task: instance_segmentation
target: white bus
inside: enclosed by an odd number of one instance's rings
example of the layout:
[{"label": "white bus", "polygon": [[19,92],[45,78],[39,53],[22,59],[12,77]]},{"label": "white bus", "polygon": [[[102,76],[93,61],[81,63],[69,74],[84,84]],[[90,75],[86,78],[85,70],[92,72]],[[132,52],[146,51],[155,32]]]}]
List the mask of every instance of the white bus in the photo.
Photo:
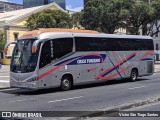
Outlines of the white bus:
[{"label": "white bus", "polygon": [[154,70],[154,47],[152,38],[147,36],[125,35],[105,34],[99,33],[95,31],[85,30],[59,29],[51,29],[44,29],[36,30],[29,32],[25,34],[15,42],[10,43],[6,45],[4,51],[6,55],[7,51],[7,47],[11,44],[15,44],[11,60],[10,71],[10,86],[13,87],[33,89],[41,89],[46,88],[59,87],[63,90],[69,90],[73,86],[77,84],[97,82],[111,80],[120,80],[128,77],[132,81],[136,81],[138,77],[143,76],[152,75]]}]

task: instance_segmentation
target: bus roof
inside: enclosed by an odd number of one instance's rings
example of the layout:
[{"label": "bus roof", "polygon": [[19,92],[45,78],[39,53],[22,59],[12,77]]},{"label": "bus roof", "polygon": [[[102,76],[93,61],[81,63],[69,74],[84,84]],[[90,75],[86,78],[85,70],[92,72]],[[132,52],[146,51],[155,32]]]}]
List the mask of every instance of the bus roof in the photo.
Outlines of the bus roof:
[{"label": "bus roof", "polygon": [[119,34],[111,34],[101,33],[97,35],[98,34],[88,34],[78,33],[74,33],[73,36],[76,37],[93,37],[108,38],[127,38],[127,39],[131,38],[132,40],[132,38],[137,39],[151,39],[153,38],[149,36],[139,35],[133,35]]},{"label": "bus roof", "polygon": [[91,33],[98,34],[99,32],[92,30],[84,30],[74,29],[70,29],[56,28],[46,28],[48,29],[42,28],[43,29],[35,30],[31,31],[26,33],[19,38],[31,38],[40,34],[48,32],[66,32],[81,33]]}]

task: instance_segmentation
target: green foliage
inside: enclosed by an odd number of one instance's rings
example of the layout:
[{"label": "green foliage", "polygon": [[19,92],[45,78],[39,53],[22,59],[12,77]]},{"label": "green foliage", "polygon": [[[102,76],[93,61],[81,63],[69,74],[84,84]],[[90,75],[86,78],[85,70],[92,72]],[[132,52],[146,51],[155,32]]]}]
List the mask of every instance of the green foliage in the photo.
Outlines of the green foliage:
[{"label": "green foliage", "polygon": [[127,24],[128,26],[127,28],[130,34],[136,34],[136,35],[140,34],[139,31],[140,28],[144,29],[148,26],[146,25],[153,21],[154,10],[153,9],[151,6],[152,5],[150,5],[146,2],[140,1],[142,2],[136,2],[133,4],[132,5],[128,11],[129,11],[128,15],[129,14],[127,18],[128,22]]},{"label": "green foliage", "polygon": [[59,10],[54,10],[46,9],[48,10],[44,10],[35,14],[31,15],[27,21],[27,28],[28,26],[31,30],[41,28],[72,28],[72,25],[71,18],[68,13],[63,12]]},{"label": "green foliage", "polygon": [[76,28],[81,29],[81,25],[82,17],[82,12],[77,12],[73,14],[72,15],[72,23],[74,28]]},{"label": "green foliage", "polygon": [[126,28],[130,34],[139,34],[139,28],[140,30],[141,28],[146,35],[146,29],[148,24],[155,21],[156,20],[160,19],[160,13],[159,15],[160,7],[160,0],[151,0],[153,1],[149,3],[148,0],[141,0],[137,2],[136,2],[133,0],[110,0],[106,2],[103,0],[89,0],[86,5],[82,15],[81,23],[84,28],[88,29],[97,30],[101,32],[110,33],[114,33],[115,30],[121,27],[124,28]]},{"label": "green foliage", "polygon": [[110,33],[113,34],[115,30],[116,29],[120,27],[125,27],[123,20],[126,15],[126,14],[123,13],[128,13],[128,9],[131,5],[131,0],[111,0],[107,2],[106,2],[103,0],[92,0],[88,1],[85,7],[82,17],[82,26],[83,26],[87,29],[98,30],[100,32]]},{"label": "green foliage", "polygon": [[6,42],[4,38],[4,33],[0,31],[0,52],[2,52],[4,48],[4,47],[6,44]]},{"label": "green foliage", "polygon": [[81,23],[84,28],[85,26],[85,29],[97,30],[98,31],[103,32],[102,27],[103,29],[103,24],[102,20],[104,11],[105,13],[106,2],[103,0],[89,0],[86,5],[82,15],[82,19]]}]

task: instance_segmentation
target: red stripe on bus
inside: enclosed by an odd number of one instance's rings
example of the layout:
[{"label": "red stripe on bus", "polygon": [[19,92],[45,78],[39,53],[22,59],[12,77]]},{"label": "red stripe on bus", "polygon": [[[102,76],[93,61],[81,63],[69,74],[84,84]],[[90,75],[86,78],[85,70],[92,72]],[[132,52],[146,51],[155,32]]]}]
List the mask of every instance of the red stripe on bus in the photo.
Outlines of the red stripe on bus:
[{"label": "red stripe on bus", "polygon": [[154,50],[150,50],[144,54],[139,60],[141,60],[145,57],[154,52]]},{"label": "red stripe on bus", "polygon": [[[95,78],[95,79],[102,78],[102,75],[106,73],[115,68],[113,65],[112,67],[103,72],[96,77]],[[115,66],[119,66],[120,64],[125,62],[127,60],[123,59],[122,61],[118,62],[117,62]],[[128,56],[127,59],[136,54],[136,52],[134,52]]]}]

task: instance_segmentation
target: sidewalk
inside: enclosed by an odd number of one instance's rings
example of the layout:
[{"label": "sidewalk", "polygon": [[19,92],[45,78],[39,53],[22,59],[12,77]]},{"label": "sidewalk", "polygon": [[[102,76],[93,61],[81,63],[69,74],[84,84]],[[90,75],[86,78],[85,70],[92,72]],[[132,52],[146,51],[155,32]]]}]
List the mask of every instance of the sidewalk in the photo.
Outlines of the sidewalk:
[{"label": "sidewalk", "polygon": [[154,71],[155,73],[160,72],[160,64],[155,64],[154,68],[155,70]]},{"label": "sidewalk", "polygon": [[0,70],[0,89],[9,88],[10,87],[9,80],[10,82],[9,72],[10,66],[8,65],[2,65],[2,68]]}]

